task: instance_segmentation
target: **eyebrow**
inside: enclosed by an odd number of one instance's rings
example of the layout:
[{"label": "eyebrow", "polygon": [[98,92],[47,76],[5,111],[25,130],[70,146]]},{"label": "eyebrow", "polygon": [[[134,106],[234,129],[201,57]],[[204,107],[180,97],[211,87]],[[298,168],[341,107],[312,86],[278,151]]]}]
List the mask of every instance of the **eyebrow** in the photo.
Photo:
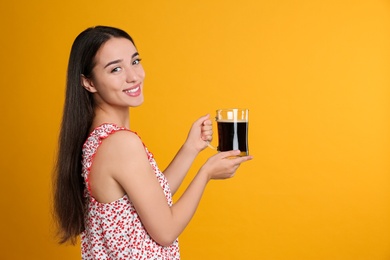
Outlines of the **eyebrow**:
[{"label": "eyebrow", "polygon": [[[119,63],[123,61],[123,59],[118,59],[113,61],[112,61],[106,64],[104,67],[105,68],[113,64]],[[133,58],[137,56],[139,56],[139,54],[140,53],[136,52],[130,57]]]}]

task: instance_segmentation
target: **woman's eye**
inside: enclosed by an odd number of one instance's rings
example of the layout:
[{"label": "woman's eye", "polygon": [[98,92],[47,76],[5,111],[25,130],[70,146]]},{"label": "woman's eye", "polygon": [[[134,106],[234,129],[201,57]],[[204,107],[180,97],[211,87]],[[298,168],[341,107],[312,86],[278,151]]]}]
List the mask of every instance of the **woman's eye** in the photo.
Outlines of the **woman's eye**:
[{"label": "woman's eye", "polygon": [[111,72],[117,72],[121,71],[121,68],[119,67],[115,67],[114,70],[113,68]]},{"label": "woman's eye", "polygon": [[142,59],[139,58],[135,59],[132,63],[133,65],[137,65],[140,64],[141,60]]}]

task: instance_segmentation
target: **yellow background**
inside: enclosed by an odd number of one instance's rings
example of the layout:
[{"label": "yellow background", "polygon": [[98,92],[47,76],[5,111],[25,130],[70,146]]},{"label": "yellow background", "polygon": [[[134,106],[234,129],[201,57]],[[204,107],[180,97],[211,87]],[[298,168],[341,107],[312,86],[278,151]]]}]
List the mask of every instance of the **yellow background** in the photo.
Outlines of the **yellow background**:
[{"label": "yellow background", "polygon": [[[200,116],[224,107],[246,107],[250,109],[250,153],[256,158],[241,167],[233,180],[211,182],[195,216],[180,238],[182,259],[347,260],[390,260],[390,131],[389,127],[390,45],[390,0],[320,0],[164,1],[75,1],[23,0],[19,1],[2,1],[0,5],[0,65],[1,157],[0,208],[0,259],[80,259],[80,246],[58,246],[53,238],[54,230],[51,215],[51,176],[64,98],[65,74],[70,47],[77,34],[89,26],[102,24],[123,28],[135,38],[147,74],[144,106],[131,110],[131,127],[138,132],[155,156],[161,168],[165,168],[185,138],[192,122]],[[185,186],[205,159],[215,152],[208,148],[196,161],[186,181]]]}]

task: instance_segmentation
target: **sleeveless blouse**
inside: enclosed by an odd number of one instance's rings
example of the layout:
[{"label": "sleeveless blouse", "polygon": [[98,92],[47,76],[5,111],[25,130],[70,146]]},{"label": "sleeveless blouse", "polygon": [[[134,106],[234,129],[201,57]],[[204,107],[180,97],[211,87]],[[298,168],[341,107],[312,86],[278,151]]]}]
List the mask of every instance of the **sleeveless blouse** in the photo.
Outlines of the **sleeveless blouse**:
[{"label": "sleeveless blouse", "polygon": [[[81,249],[82,259],[88,260],[92,259],[107,260],[137,259],[176,260],[180,259],[180,255],[178,243],[177,238],[171,246],[165,247],[160,245],[151,238],[145,229],[132,203],[127,195],[117,200],[110,203],[100,203],[91,195],[89,183],[89,176],[94,157],[101,143],[108,137],[118,131],[131,131],[125,128],[116,126],[115,124],[103,124],[96,128],[89,136],[83,146],[82,152],[82,176],[85,182],[85,197],[86,201],[85,228],[81,235]],[[158,167],[152,153],[151,153],[144,144],[145,151],[151,166],[163,190],[167,200],[168,205],[172,207],[172,197],[167,180]]]}]

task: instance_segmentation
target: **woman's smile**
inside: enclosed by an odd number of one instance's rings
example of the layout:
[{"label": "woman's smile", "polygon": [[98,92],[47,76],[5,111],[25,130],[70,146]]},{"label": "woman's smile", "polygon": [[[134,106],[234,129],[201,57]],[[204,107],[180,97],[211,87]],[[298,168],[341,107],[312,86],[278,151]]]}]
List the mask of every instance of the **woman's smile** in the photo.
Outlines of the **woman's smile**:
[{"label": "woman's smile", "polygon": [[140,95],[141,93],[141,89],[140,84],[134,87],[123,90],[124,93],[130,96],[135,97]]}]

